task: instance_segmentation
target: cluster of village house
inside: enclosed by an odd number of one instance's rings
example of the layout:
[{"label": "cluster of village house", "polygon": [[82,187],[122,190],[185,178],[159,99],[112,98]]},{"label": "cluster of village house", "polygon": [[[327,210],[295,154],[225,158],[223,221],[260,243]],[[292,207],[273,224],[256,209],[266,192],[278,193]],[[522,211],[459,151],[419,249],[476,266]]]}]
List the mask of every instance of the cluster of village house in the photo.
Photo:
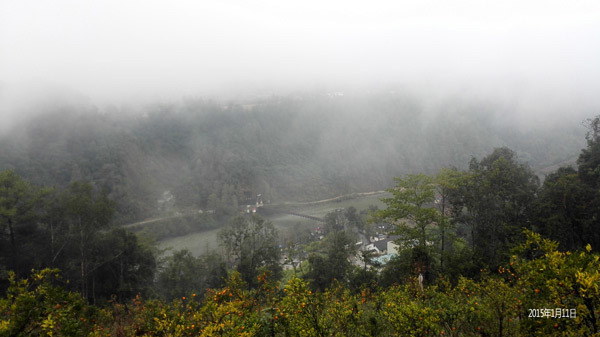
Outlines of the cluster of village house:
[{"label": "cluster of village house", "polygon": [[[388,224],[377,224],[378,233],[374,236],[369,237],[368,243],[361,241],[356,242],[356,245],[359,251],[368,251],[372,252],[374,256],[373,261],[377,263],[380,266],[384,266],[393,256],[397,255],[399,246],[394,242],[399,236],[385,234],[388,229]],[[299,259],[289,259],[284,255],[282,261],[284,270],[290,270],[294,268],[294,264],[297,267],[303,262]],[[311,231],[311,235],[316,239],[320,240],[324,238],[324,231],[322,227],[318,226]],[[363,262],[356,255],[351,261],[356,265],[363,265]]]},{"label": "cluster of village house", "polygon": [[[356,242],[357,249],[360,251],[368,251],[373,253],[372,263],[381,267],[385,265],[390,259],[398,254],[399,245],[394,242],[400,237],[396,235],[388,235],[390,228],[390,224],[376,224],[377,234],[368,238],[368,243],[361,241]],[[284,270],[291,270],[295,266],[297,267],[303,262],[299,259],[290,260],[284,255],[282,261]],[[315,227],[311,233],[312,236],[319,240],[324,239],[324,232],[322,227]],[[358,254],[351,259],[352,263],[358,266],[362,266],[364,262],[359,259]],[[404,243],[407,246],[415,246],[419,245],[419,240],[413,240],[413,242]],[[429,246],[433,245],[433,242],[427,241],[425,245]]]},{"label": "cluster of village house", "polygon": [[[376,224],[377,234],[368,238],[368,243],[361,241],[356,242],[358,250],[373,252],[375,256],[373,260],[381,266],[385,265],[390,259],[398,253],[398,246],[394,241],[399,237],[385,234],[388,230],[388,224]],[[170,191],[165,191],[158,202],[159,208],[165,208],[174,204],[174,198]],[[264,206],[261,193],[256,195],[256,203],[253,205],[247,204],[244,213],[251,214],[256,213],[259,208]],[[282,261],[285,270],[292,269],[294,265],[298,266],[303,262],[298,259],[288,260],[285,255]],[[310,235],[319,240],[323,239],[324,232],[322,227],[316,226]],[[352,262],[360,266],[362,263],[358,258],[354,258]],[[204,212],[210,213],[214,213],[214,210],[205,210]],[[246,199],[251,201],[251,197],[247,196]],[[200,209],[198,213],[203,213]]]}]

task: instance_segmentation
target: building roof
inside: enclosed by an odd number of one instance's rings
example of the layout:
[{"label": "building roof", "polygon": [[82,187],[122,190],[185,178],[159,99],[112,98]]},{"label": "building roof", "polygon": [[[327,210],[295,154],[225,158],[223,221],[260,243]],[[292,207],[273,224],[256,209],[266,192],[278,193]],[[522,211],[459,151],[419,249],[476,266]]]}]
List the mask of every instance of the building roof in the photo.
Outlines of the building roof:
[{"label": "building roof", "polygon": [[387,250],[387,241],[389,241],[390,240],[387,239],[383,240],[376,241],[372,244],[381,252],[383,252]]}]

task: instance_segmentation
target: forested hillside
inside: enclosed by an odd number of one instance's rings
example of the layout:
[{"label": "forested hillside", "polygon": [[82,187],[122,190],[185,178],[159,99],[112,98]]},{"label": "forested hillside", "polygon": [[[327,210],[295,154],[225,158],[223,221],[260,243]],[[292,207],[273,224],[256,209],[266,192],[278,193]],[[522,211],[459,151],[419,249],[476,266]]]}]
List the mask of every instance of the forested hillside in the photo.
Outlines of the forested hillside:
[{"label": "forested hillside", "polygon": [[[52,188],[30,183],[12,170],[0,171],[0,289],[7,290],[0,302],[0,334],[24,336],[51,335],[129,336],[176,335],[377,336],[402,335],[522,336],[531,335],[597,336],[600,330],[599,216],[600,116],[587,121],[587,146],[577,155],[577,167],[561,167],[541,182],[529,165],[518,160],[516,153],[507,147],[496,148],[483,158],[471,158],[466,169],[444,168],[434,174],[406,174],[395,178],[383,209],[337,209],[324,217],[322,227],[282,239],[273,224],[258,216],[233,211],[220,219],[226,224],[219,230],[218,240],[223,252],[209,251],[198,257],[183,249],[165,257],[147,240],[112,222],[118,204],[107,187],[79,181],[70,182],[67,188]],[[205,217],[214,225],[212,212],[191,219],[191,224]],[[165,149],[163,154],[180,153],[183,149]],[[374,249],[382,239],[387,247]],[[178,124],[183,130],[192,122]]]},{"label": "forested hillside", "polygon": [[[38,185],[65,187],[72,181],[85,180],[102,189],[117,203],[115,223],[127,223],[175,210],[208,209],[223,215],[231,214],[240,205],[255,202],[258,193],[265,202],[314,200],[352,192],[378,190],[388,187],[393,177],[408,173],[434,173],[442,167],[456,166],[464,169],[470,158],[483,156],[497,146],[508,146],[536,170],[558,163],[575,161],[575,154],[583,145],[583,130],[579,120],[552,122],[542,119],[537,123],[524,127],[505,115],[507,108],[487,102],[450,99],[434,104],[426,104],[417,96],[383,91],[378,93],[341,95],[309,94],[262,98],[235,102],[194,99],[135,107],[96,107],[88,101],[75,98],[57,99],[29,108],[20,122],[0,135],[0,169],[14,169],[16,173]],[[167,191],[174,197],[168,207],[160,207],[159,201]]]}]

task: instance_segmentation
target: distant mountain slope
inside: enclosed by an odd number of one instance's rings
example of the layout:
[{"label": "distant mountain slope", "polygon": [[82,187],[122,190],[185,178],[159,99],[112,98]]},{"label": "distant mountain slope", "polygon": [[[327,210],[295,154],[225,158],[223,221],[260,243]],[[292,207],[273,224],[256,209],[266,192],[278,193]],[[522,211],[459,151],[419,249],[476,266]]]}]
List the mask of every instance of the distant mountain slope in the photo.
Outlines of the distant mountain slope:
[{"label": "distant mountain slope", "polygon": [[89,103],[59,102],[45,106],[28,119],[3,134],[0,143],[0,169],[12,168],[36,184],[64,186],[75,180],[90,180],[99,188],[107,188],[112,198],[118,202],[117,222],[124,223],[158,215],[167,211],[157,203],[165,191],[174,194],[174,209],[212,209],[225,214],[242,205],[256,202],[257,194],[266,202],[315,200],[358,191],[380,190],[392,185],[392,177],[407,173],[423,172],[432,173],[445,166],[464,167],[471,157],[482,157],[497,146],[508,146],[517,152],[520,158],[536,168],[542,168],[578,154],[585,141],[580,119],[532,128],[524,128],[502,120],[502,108],[475,102],[449,102],[432,109],[416,98],[406,95],[371,94],[357,97],[317,95],[289,98],[274,98],[236,104],[197,100],[188,100],[172,104],[157,104],[140,109],[127,108],[99,110]]}]

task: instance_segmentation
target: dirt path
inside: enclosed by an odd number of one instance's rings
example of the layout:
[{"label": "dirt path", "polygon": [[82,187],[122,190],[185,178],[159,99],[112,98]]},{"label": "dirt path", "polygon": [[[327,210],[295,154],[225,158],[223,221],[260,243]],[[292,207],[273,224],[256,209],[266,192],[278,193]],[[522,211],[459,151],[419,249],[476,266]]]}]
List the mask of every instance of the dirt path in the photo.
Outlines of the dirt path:
[{"label": "dirt path", "polygon": [[386,193],[385,189],[379,191],[365,192],[357,193],[353,193],[339,196],[327,199],[317,200],[318,201],[298,202],[286,202],[278,204],[273,204],[276,205],[283,205],[287,206],[300,205],[312,205],[330,202],[333,201],[350,197],[358,197],[376,195]]}]

